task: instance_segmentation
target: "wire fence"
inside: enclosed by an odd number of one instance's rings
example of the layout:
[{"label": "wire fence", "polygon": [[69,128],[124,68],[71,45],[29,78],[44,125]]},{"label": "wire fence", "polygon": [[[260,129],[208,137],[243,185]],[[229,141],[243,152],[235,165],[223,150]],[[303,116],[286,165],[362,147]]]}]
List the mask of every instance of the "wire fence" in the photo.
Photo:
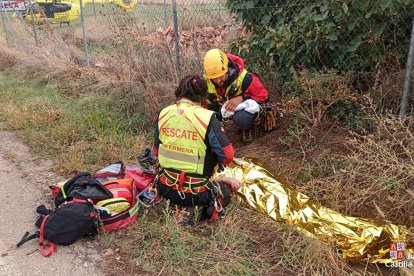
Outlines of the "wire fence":
[{"label": "wire fence", "polygon": [[[349,70],[356,72],[374,72],[378,66],[401,66],[413,64],[408,59],[410,40],[414,16],[413,12],[414,0],[385,1],[338,1],[328,0],[315,2],[306,0],[288,1],[182,0],[82,0],[82,3],[74,0],[25,2],[27,10],[14,12],[10,7],[10,1],[3,1],[0,34],[5,36],[10,46],[18,48],[31,41],[40,47],[52,37],[67,45],[75,45],[85,53],[77,58],[85,65],[96,65],[109,56],[118,58],[130,59],[132,51],[150,52],[155,55],[159,49],[168,50],[177,76],[193,69],[195,64],[188,66],[187,57],[190,48],[198,56],[193,62],[200,64],[204,52],[210,47],[220,47],[233,51],[247,59],[253,70],[277,71],[281,77],[291,76],[301,68],[342,72]],[[412,67],[407,66],[404,83],[411,84]],[[133,41],[133,47],[125,47],[125,41]],[[405,85],[404,89],[405,93],[411,89]],[[4,12],[6,2],[9,12]]]},{"label": "wire fence", "polygon": [[[195,47],[207,47],[217,45],[224,45],[223,40],[228,40],[231,31],[235,28],[229,12],[225,6],[224,0],[183,1],[159,0],[146,1],[126,0],[83,0],[82,6],[78,1],[44,2],[40,0],[34,4],[32,9],[28,3],[26,11],[11,12],[2,12],[2,30],[11,46],[19,47],[19,41],[32,37],[37,44],[42,45],[42,41],[46,43],[50,37],[59,38],[69,45],[73,44],[78,45],[83,44],[88,46],[84,48],[85,59],[84,64],[89,64],[89,58],[98,63],[100,54],[112,51],[117,51],[116,44],[122,44],[126,39],[133,40],[138,44],[172,46],[171,50],[175,56],[177,72],[181,70],[179,63],[185,54],[185,50],[180,52],[180,48]],[[32,13],[36,24],[32,24]],[[223,33],[223,29],[228,29],[227,33]]]}]

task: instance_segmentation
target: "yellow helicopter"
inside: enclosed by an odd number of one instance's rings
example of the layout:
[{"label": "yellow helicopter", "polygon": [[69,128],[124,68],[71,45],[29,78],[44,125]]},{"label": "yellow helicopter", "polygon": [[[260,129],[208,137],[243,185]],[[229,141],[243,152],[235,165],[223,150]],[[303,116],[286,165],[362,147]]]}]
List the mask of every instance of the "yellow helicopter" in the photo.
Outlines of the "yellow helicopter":
[{"label": "yellow helicopter", "polygon": [[[80,5],[79,0],[65,0],[61,1],[57,0],[37,0],[32,2],[32,5],[27,5],[26,10],[21,13],[21,15],[26,22],[32,22],[32,11],[34,16],[34,21],[39,24],[43,23],[46,21],[50,23],[69,23],[77,20],[80,16]],[[121,8],[127,12],[132,11],[138,2],[138,0],[82,0],[82,6],[84,7],[88,4],[113,4],[117,5]],[[19,16],[17,13],[15,16]]]}]

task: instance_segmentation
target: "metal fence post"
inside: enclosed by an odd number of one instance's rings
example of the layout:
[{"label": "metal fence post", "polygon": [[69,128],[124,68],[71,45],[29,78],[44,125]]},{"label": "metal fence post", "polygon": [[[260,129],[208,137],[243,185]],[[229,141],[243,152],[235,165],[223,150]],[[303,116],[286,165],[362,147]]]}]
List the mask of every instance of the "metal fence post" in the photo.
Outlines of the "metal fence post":
[{"label": "metal fence post", "polygon": [[221,0],[218,1],[219,5],[218,10],[218,15],[221,20]]},{"label": "metal fence post", "polygon": [[96,18],[97,17],[96,13],[96,9],[95,0],[92,1],[93,3],[94,17]]},{"label": "metal fence post", "polygon": [[407,62],[405,76],[404,83],[403,94],[400,111],[400,116],[405,116],[407,113],[407,111],[410,99],[411,93],[411,81],[413,65],[414,49],[414,19],[411,34],[410,44]]},{"label": "metal fence post", "polygon": [[4,12],[6,12],[2,9],[4,9],[4,5],[2,1],[0,1],[0,11],[2,22],[3,28],[5,35],[7,43],[9,43],[7,32],[6,25],[6,21],[4,16]]},{"label": "metal fence post", "polygon": [[9,26],[10,32],[11,30],[12,37],[14,44],[14,45],[17,49],[17,43],[13,28],[12,27],[9,16],[8,17],[8,12],[6,10],[4,6],[4,3],[2,3],[3,11],[5,15],[7,22]]},{"label": "metal fence post", "polygon": [[86,33],[85,28],[85,24],[84,13],[82,0],[78,0],[80,1],[80,12],[81,18],[82,32],[84,44],[84,49],[86,61],[86,66],[88,67],[90,66],[88,52],[88,47]]},{"label": "metal fence post", "polygon": [[165,29],[167,26],[167,9],[166,0],[163,0],[164,12],[164,17],[165,25]]},{"label": "metal fence post", "polygon": [[177,9],[176,4],[176,0],[172,0],[173,8],[174,27],[175,44],[176,60],[176,67],[177,75],[179,76],[181,75],[180,64],[180,52],[179,41],[178,24]]},{"label": "metal fence post", "polygon": [[33,8],[31,0],[29,0],[30,11],[32,22],[33,32],[34,30],[35,41],[37,46],[39,45],[38,34],[37,30],[34,16],[33,12]]}]

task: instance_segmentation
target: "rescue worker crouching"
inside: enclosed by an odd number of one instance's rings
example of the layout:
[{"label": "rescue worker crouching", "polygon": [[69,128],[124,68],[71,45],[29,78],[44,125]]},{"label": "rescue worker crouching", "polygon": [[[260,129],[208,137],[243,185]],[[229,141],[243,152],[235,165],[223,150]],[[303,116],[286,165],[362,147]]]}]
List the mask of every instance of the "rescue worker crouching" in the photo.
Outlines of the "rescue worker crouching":
[{"label": "rescue worker crouching", "polygon": [[268,93],[257,76],[247,71],[244,67],[244,60],[236,55],[226,54],[219,49],[211,49],[206,54],[204,60],[204,70],[208,88],[208,99],[209,101],[208,108],[216,112],[220,120],[224,117],[232,117],[236,127],[242,130],[242,141],[249,144],[253,139],[253,128],[255,121],[259,116],[260,106],[268,100]]},{"label": "rescue worker crouching", "polygon": [[178,87],[175,91],[176,103],[165,108],[160,113],[154,131],[153,151],[158,158],[161,169],[158,174],[157,188],[159,194],[174,204],[185,207],[189,214],[182,222],[189,223],[209,217],[215,219],[220,206],[224,207],[230,203],[230,191],[237,191],[241,184],[238,180],[227,178],[211,179],[217,165],[225,165],[231,162],[234,157],[234,150],[223,129],[213,112],[200,106],[207,96],[207,85],[205,80],[197,75],[190,75],[181,80]]}]

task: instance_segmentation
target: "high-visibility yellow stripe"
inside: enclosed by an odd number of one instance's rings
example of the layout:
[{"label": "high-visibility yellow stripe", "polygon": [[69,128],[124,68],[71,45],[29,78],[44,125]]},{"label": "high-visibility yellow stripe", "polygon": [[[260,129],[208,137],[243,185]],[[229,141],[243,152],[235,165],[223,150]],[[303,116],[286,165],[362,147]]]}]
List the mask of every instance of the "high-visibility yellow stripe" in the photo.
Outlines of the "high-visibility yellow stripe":
[{"label": "high-visibility yellow stripe", "polygon": [[139,209],[140,204],[139,203],[141,202],[137,201],[135,205],[129,210],[129,213],[131,217],[137,213]]},{"label": "high-visibility yellow stripe", "polygon": [[170,151],[167,150],[162,147],[160,147],[159,150],[159,155],[161,155],[167,158],[171,159],[188,163],[197,164],[204,164],[205,157],[203,156],[198,156],[182,153]]},{"label": "high-visibility yellow stripe", "polygon": [[219,102],[229,100],[228,96],[229,91],[235,86],[238,88],[237,92],[231,96],[238,96],[242,94],[243,93],[242,88],[242,84],[244,79],[248,72],[245,68],[243,70],[237,78],[227,87],[224,95],[220,96],[217,92],[215,86],[211,80],[207,78],[208,92],[208,93],[213,94],[215,94],[216,98]]},{"label": "high-visibility yellow stripe", "polygon": [[159,149],[159,162],[162,168],[173,168],[179,171],[201,175],[204,173],[204,165],[207,146],[204,141],[206,137],[208,125],[214,112],[202,108],[191,103],[181,102],[167,107],[161,111],[158,123],[159,137],[161,143]]},{"label": "high-visibility yellow stripe", "polygon": [[206,131],[208,127],[206,123],[201,120],[195,113],[194,115],[202,126],[203,126]]},{"label": "high-visibility yellow stripe", "polygon": [[[190,123],[193,128],[198,134],[198,139],[202,140],[203,141],[204,141],[204,137],[200,132],[194,125],[192,121],[187,117],[184,115],[183,117]],[[207,129],[206,127],[205,129]]]}]

